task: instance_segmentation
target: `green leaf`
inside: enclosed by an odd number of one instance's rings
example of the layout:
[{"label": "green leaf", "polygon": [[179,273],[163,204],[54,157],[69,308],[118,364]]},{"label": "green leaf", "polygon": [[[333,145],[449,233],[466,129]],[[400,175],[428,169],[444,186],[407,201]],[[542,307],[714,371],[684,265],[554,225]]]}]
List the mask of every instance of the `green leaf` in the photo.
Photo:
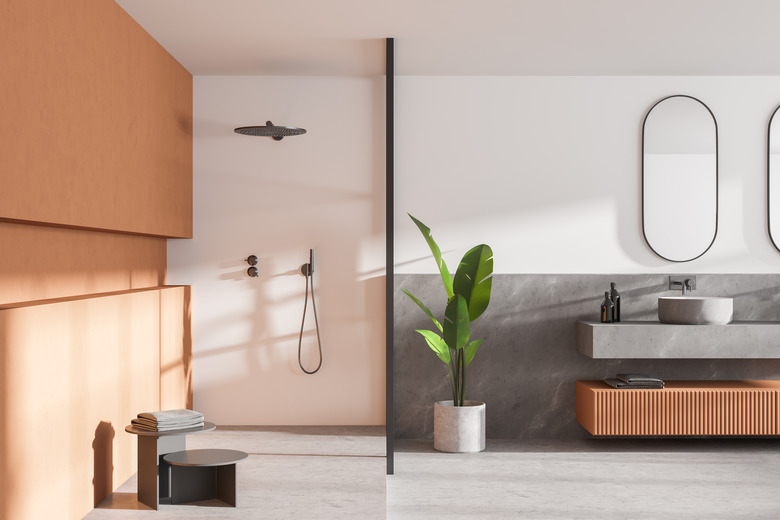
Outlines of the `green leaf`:
[{"label": "green leaf", "polygon": [[443,326],[443,334],[445,342],[452,348],[458,350],[462,349],[468,341],[470,333],[470,322],[468,314],[468,307],[465,298],[459,294],[455,294],[449,301],[445,311],[445,318]]},{"label": "green leaf", "polygon": [[436,325],[440,332],[444,332],[442,326],[438,320],[434,316],[427,306],[414,296],[408,291],[402,288],[401,291],[403,292],[413,300],[425,313],[433,322]]},{"label": "green leaf", "polygon": [[465,366],[467,367],[471,362],[474,358],[477,350],[483,340],[479,339],[471,342],[466,346],[464,350],[465,356]]},{"label": "green leaf", "polygon": [[448,301],[453,295],[453,282],[452,277],[442,257],[440,249],[433,238],[431,231],[428,227],[410,214],[408,214],[417,226],[425,239],[431,251],[440,271],[447,295]]},{"label": "green leaf", "polygon": [[481,244],[468,251],[461,260],[454,278],[454,293],[461,295],[465,298],[468,306],[469,319],[473,321],[485,311],[489,304],[492,285],[493,261],[493,253],[491,248],[485,244]]},{"label": "green leaf", "polygon": [[428,345],[444,363],[449,364],[451,359],[450,351],[449,348],[445,342],[439,335],[432,331],[428,330],[415,330],[424,337]]}]

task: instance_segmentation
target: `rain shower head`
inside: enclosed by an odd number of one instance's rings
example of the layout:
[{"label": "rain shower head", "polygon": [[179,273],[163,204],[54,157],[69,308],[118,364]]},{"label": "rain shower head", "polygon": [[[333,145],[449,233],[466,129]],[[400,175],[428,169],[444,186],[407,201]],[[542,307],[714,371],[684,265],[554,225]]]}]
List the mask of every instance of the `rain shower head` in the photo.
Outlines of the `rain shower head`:
[{"label": "rain shower head", "polygon": [[252,136],[257,136],[272,137],[273,139],[278,141],[283,139],[283,137],[305,134],[306,130],[302,128],[279,126],[274,125],[271,121],[267,121],[265,126],[251,126],[235,128],[234,131],[240,134]]}]

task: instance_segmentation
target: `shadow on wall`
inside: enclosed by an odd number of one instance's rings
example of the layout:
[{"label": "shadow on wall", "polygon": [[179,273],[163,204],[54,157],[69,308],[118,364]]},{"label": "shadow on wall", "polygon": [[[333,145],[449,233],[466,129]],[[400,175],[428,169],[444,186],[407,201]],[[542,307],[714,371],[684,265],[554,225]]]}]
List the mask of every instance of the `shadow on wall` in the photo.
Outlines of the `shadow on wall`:
[{"label": "shadow on wall", "polygon": [[[246,341],[232,343],[195,353],[191,356],[200,360],[230,353],[241,352],[245,357],[246,366],[259,373],[273,371],[283,365],[292,374],[301,376],[296,347],[300,336],[300,325],[304,303],[306,303],[306,319],[302,342],[302,352],[304,363],[318,364],[317,339],[313,310],[312,297],[304,295],[305,283],[299,268],[259,277],[254,288],[254,300],[250,311],[243,314],[212,321],[209,325],[214,329],[226,329],[248,321],[251,325],[251,332]],[[282,305],[289,306],[293,315],[289,334],[271,334],[272,324],[279,319],[274,315],[272,310]],[[283,296],[276,296],[268,286],[273,280],[288,277],[300,278],[300,287]],[[220,280],[233,280],[244,282],[247,278],[245,261],[237,269],[220,275]],[[318,278],[315,290],[318,313],[327,315],[332,312],[330,308],[324,308],[320,301],[321,284]],[[377,285],[376,280],[383,281],[384,277],[357,281],[356,286],[367,287]],[[272,260],[263,257],[259,264],[268,264]],[[234,267],[235,262],[226,263],[220,267]]]},{"label": "shadow on wall", "polygon": [[95,507],[113,491],[113,440],[115,436],[115,431],[110,422],[101,421],[95,431],[95,436],[92,444],[93,452],[93,460],[94,470],[93,475],[94,503]]},{"label": "shadow on wall", "polygon": [[[314,377],[304,374],[298,363],[298,347],[304,301],[308,307],[301,346],[301,362],[308,371],[316,368],[320,362],[312,301],[304,295],[306,284],[298,266],[307,259],[305,254],[291,262],[273,265],[274,257],[261,257],[259,264],[264,267],[259,278],[248,279],[245,261],[223,265],[230,270],[220,276],[221,281],[228,282],[234,279],[250,287],[243,295],[245,305],[234,307],[241,312],[223,314],[207,324],[201,319],[199,338],[215,338],[213,348],[194,350],[195,370],[227,360],[234,369],[231,377],[222,377],[202,386],[196,397],[195,408],[205,413],[219,424],[373,424],[379,421],[379,414],[383,409],[366,403],[384,403],[384,380],[366,377],[363,368],[358,375],[349,374],[349,367],[355,364],[370,369],[381,367],[384,356],[383,345],[376,341],[383,329],[384,308],[382,302],[385,276],[362,279],[363,273],[358,271],[359,247],[351,244],[337,249],[328,244],[319,264],[315,248],[315,294],[322,346],[322,370]],[[363,385],[353,409],[333,404],[355,392],[352,385]],[[273,403],[259,396],[284,395],[284,404]],[[244,337],[223,333],[241,328]],[[373,413],[370,419],[354,418],[360,413]],[[233,404],[233,411],[223,405],[226,398]],[[296,259],[294,253],[277,254]],[[343,256],[334,256],[334,251],[345,252]]]},{"label": "shadow on wall", "polygon": [[192,310],[191,287],[183,285],[182,289],[184,296],[183,300],[172,298],[167,294],[160,293],[160,310],[161,314],[160,325],[160,396],[159,409],[192,408],[193,366]]}]

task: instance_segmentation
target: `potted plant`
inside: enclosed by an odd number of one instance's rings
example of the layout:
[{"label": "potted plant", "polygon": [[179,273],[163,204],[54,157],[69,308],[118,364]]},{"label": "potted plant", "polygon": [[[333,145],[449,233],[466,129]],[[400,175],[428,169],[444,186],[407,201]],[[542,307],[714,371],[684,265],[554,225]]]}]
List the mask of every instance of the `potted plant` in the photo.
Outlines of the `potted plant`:
[{"label": "potted plant", "polygon": [[485,450],[485,403],[465,399],[466,369],[474,358],[483,339],[470,339],[471,324],[488,308],[492,288],[493,254],[491,248],[484,244],[477,245],[464,254],[453,278],[428,227],[413,216],[409,215],[424,237],[438,266],[447,296],[447,303],[443,321],[439,321],[425,304],[405,289],[400,289],[413,300],[432,321],[438,330],[416,330],[443,363],[447,364],[452,390],[452,400],[436,402],[434,406],[434,448],[439,451],[458,452],[474,452]]}]

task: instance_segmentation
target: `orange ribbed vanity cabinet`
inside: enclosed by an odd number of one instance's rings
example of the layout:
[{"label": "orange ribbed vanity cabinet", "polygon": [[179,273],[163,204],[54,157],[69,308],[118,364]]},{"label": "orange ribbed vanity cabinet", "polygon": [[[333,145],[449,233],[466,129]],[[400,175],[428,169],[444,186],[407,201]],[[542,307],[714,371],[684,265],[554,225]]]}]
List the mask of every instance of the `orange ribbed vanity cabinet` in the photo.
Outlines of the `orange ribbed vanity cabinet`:
[{"label": "orange ribbed vanity cabinet", "polygon": [[702,381],[666,381],[665,389],[615,389],[602,381],[586,380],[576,382],[576,420],[592,434],[605,436],[614,435],[628,436],[635,435],[661,436],[668,435],[680,436],[689,435],[780,435],[780,381],[772,380]]}]

